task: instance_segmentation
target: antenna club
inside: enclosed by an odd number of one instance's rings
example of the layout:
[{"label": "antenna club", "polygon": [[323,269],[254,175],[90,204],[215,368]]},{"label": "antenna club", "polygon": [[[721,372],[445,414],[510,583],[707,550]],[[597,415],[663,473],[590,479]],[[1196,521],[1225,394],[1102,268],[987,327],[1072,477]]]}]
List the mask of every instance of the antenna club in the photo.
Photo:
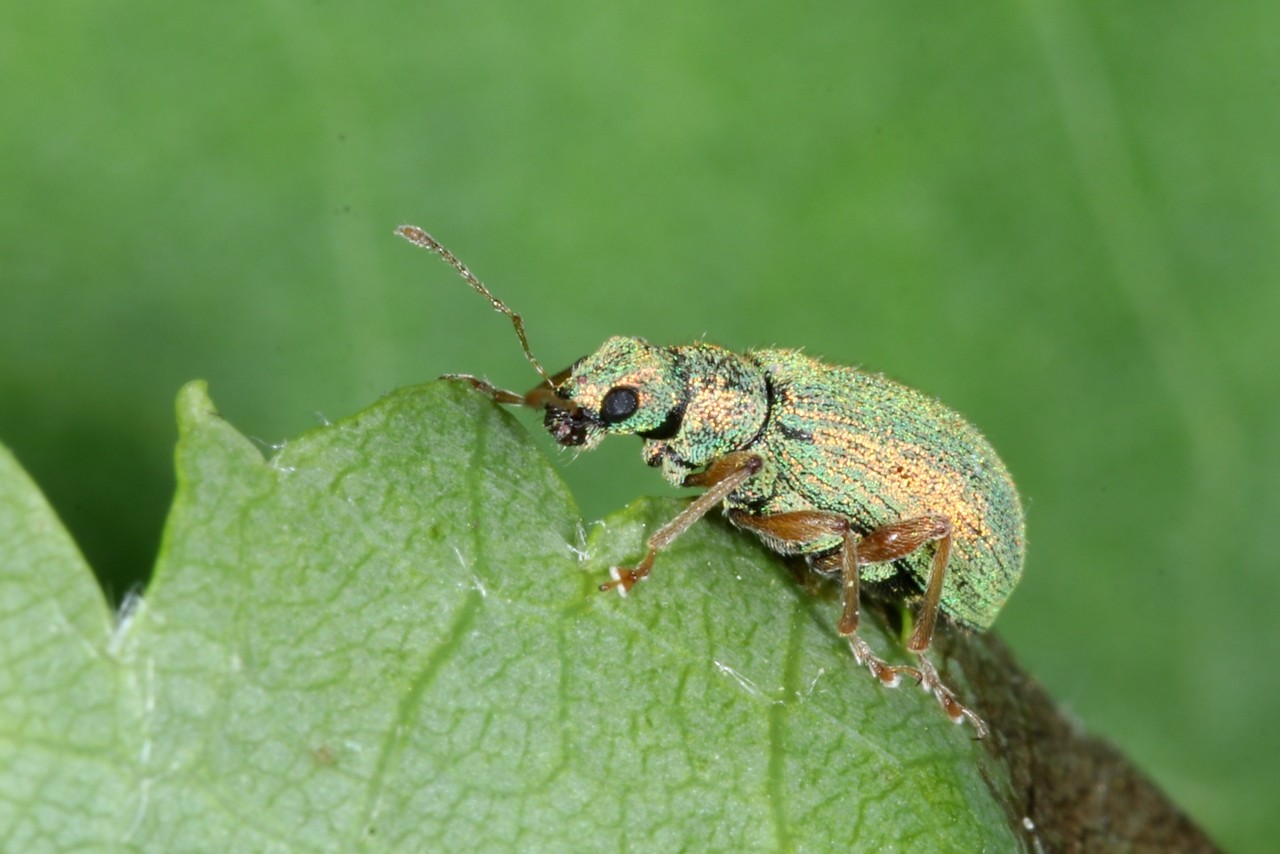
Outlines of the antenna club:
[{"label": "antenna club", "polygon": [[412,243],[418,246],[435,251],[439,251],[442,247],[433,237],[424,230],[417,226],[405,224],[400,226],[395,229],[395,233]]}]

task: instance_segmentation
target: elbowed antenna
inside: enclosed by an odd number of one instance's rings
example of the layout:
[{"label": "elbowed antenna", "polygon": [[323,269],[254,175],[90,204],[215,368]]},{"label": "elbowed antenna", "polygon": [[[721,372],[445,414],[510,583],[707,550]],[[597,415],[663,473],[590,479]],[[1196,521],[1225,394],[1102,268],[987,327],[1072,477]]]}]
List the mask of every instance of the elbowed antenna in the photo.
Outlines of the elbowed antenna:
[{"label": "elbowed antenna", "polygon": [[543,379],[549,389],[554,389],[557,385],[533,355],[530,349],[521,316],[513,311],[490,291],[469,269],[465,264],[424,230],[414,225],[401,225],[394,232],[416,246],[432,251],[453,267],[470,286],[488,300],[495,310],[511,318],[525,356]]}]

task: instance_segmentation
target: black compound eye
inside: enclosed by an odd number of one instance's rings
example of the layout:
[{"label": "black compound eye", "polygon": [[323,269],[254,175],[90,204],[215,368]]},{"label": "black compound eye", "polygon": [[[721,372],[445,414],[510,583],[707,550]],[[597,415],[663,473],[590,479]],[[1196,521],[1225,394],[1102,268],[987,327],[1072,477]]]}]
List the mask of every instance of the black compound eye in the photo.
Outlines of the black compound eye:
[{"label": "black compound eye", "polygon": [[615,424],[628,418],[636,412],[639,403],[638,394],[634,389],[626,387],[616,387],[607,392],[603,400],[601,408],[601,420],[606,424]]}]

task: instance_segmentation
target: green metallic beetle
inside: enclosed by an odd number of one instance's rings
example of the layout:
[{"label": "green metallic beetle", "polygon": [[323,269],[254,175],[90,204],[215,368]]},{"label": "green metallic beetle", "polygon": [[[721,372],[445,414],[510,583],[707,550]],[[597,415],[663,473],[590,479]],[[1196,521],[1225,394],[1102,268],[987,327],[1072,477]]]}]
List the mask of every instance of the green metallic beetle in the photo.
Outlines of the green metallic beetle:
[{"label": "green metallic beetle", "polygon": [[[456,257],[420,228],[402,225],[396,233],[444,258],[499,311],[511,318],[525,354],[544,381],[525,395],[502,390],[477,377],[454,374],[499,402],[544,409],[546,427],[559,444],[591,449],[608,434],[634,434],[642,438],[644,460],[677,486],[706,488],[689,506],[651,536],[645,556],[635,567],[611,569],[612,580],[600,587],[624,594],[649,574],[656,554],[718,504],[733,525],[756,533],[774,552],[804,557],[815,571],[841,579],[844,606],[836,629],[848,640],[857,661],[888,686],[908,674],[930,692],[955,723],[969,719],[982,738],[987,726],[944,685],[927,657],[939,612],[967,630],[987,630],[1021,576],[1024,553],[1024,517],[1012,479],[992,447],[972,425],[936,400],[877,374],[822,363],[793,350],[760,350],[737,353],[707,343],[663,348],[632,337],[610,337],[599,350],[556,375],[548,375],[530,351],[521,318],[493,295]],[[860,583],[882,583],[922,604],[907,648],[917,656],[918,667],[888,665],[858,636]]]}]

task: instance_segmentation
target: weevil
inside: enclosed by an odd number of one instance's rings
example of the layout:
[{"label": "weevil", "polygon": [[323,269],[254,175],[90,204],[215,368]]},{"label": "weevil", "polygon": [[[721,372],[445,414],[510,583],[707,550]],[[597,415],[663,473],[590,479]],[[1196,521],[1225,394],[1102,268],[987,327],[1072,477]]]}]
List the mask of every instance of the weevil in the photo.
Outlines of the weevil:
[{"label": "weevil", "polygon": [[[730,524],[756,534],[773,552],[802,557],[815,572],[840,581],[842,605],[836,629],[848,641],[856,661],[887,686],[906,676],[916,680],[957,724],[969,720],[982,738],[987,725],[944,684],[927,656],[940,615],[965,630],[987,630],[1020,579],[1024,556],[1024,522],[1019,497],[1007,469],[987,440],[957,413],[927,395],[873,372],[829,365],[794,350],[766,349],[738,353],[707,343],[662,347],[634,337],[610,337],[597,351],[556,374],[548,374],[530,350],[522,318],[495,296],[459,259],[421,228],[405,225],[395,233],[446,260],[492,307],[510,318],[525,356],[543,380],[526,394],[503,390],[474,375],[453,375],[500,403],[542,409],[547,429],[559,445],[591,450],[607,435],[634,434],[642,440],[643,459],[675,485],[705,490],[648,539],[646,553],[634,567],[614,567],[600,590],[625,594],[649,575],[658,554],[704,515],[720,505]],[[906,647],[916,656],[917,666],[891,665],[874,653],[858,633],[862,583],[883,587],[920,608]]]}]

